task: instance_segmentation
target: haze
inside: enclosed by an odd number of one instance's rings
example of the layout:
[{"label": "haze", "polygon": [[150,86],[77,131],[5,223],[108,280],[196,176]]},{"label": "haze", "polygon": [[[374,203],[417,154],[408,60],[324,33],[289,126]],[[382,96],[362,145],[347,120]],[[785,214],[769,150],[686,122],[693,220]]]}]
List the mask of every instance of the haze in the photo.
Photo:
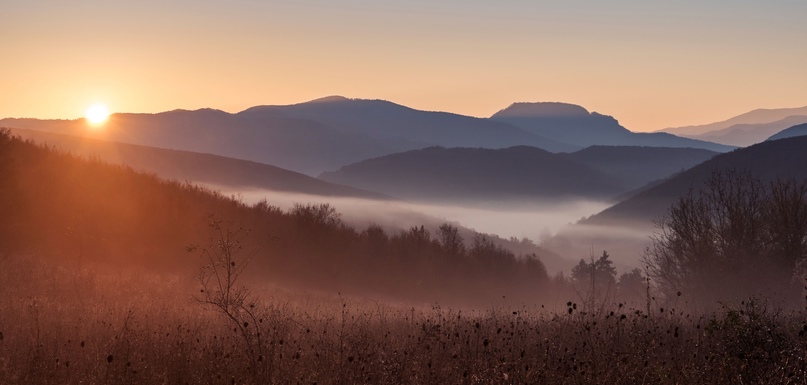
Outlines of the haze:
[{"label": "haze", "polygon": [[325,197],[300,194],[287,194],[266,190],[239,191],[223,189],[211,185],[210,188],[221,191],[225,196],[235,195],[248,204],[254,204],[264,199],[283,209],[291,209],[296,203],[305,204],[313,204],[328,203],[336,207],[345,221],[361,228],[374,224],[399,230],[429,222],[440,224],[444,222],[457,223],[482,233],[495,234],[505,238],[527,238],[537,242],[554,234],[569,224],[601,211],[611,205],[604,202],[575,200],[542,205],[534,203],[527,204],[509,203],[507,207],[478,206],[414,203],[399,201],[378,201],[357,199]]},{"label": "haze", "polygon": [[624,126],[637,132],[720,120],[755,108],[801,106],[807,98],[807,51],[799,47],[807,33],[807,3],[800,1],[730,1],[651,3],[624,0],[605,2],[587,0],[570,2],[394,1],[247,1],[225,2],[209,1],[113,2],[84,0],[70,2],[48,1],[4,2],[0,39],[4,60],[0,80],[7,92],[0,94],[0,117],[77,118],[92,103],[104,103],[116,112],[151,112],[208,107],[235,112],[257,104],[289,104],[333,94],[391,100],[419,109],[446,111],[485,117],[514,101],[563,101],[584,105],[590,109],[618,117]]}]

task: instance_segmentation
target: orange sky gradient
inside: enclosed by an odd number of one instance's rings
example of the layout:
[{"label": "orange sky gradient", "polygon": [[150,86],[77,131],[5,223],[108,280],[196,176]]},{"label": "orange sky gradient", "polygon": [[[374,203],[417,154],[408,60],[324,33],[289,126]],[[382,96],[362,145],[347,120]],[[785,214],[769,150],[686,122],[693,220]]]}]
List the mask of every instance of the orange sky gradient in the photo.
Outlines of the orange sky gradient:
[{"label": "orange sky gradient", "polygon": [[388,100],[423,110],[436,110],[486,117],[516,101],[559,101],[580,104],[588,109],[613,116],[630,130],[643,131],[722,120],[753,109],[807,106],[807,2],[799,0],[753,1],[681,1],[674,4],[649,4],[633,0],[610,1],[576,0],[561,3],[545,1],[366,1],[178,1],[30,1],[4,4],[0,17],[0,89],[0,117],[77,118],[93,103],[103,103],[116,112],[152,112],[209,107],[234,112],[256,105],[297,103],[329,95]]}]

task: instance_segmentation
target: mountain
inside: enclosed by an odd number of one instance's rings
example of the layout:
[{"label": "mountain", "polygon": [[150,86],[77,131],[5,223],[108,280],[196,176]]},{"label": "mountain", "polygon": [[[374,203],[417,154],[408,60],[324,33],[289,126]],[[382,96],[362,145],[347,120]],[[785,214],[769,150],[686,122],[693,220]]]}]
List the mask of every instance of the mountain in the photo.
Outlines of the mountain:
[{"label": "mountain", "polygon": [[366,135],[385,140],[405,140],[411,142],[448,147],[469,147],[502,148],[520,145],[539,147],[551,152],[572,151],[581,147],[549,139],[500,122],[443,112],[420,111],[384,100],[373,100],[351,99],[339,96],[333,96],[298,104],[281,106],[258,106],[239,112],[238,116],[247,116],[258,119],[269,117],[285,117],[320,122],[344,133]]},{"label": "mountain", "polygon": [[709,132],[721,130],[737,125],[746,125],[770,123],[784,119],[790,116],[807,115],[807,106],[796,108],[764,109],[757,109],[734,117],[726,120],[709,124],[678,127],[663,129],[659,131],[680,135],[691,136],[705,134]]},{"label": "mountain", "polygon": [[154,114],[112,114],[101,130],[90,129],[84,119],[68,120],[0,119],[0,127],[31,129],[162,148],[208,153],[274,165],[282,168],[313,175],[337,165],[347,164],[368,158],[425,146],[403,140],[383,140],[365,135],[344,133],[317,122],[294,118],[242,116],[211,109],[203,109],[195,111],[177,110]]},{"label": "mountain", "polygon": [[113,114],[100,130],[91,130],[84,119],[68,120],[1,119],[0,127],[29,129],[90,137],[125,143],[213,154],[264,163],[311,175],[373,157],[436,145],[499,148],[521,145],[537,146],[553,151],[575,151],[581,147],[547,139],[504,123],[448,113],[421,111],[381,100],[361,100],[338,97],[329,97],[295,105],[254,107],[235,114],[213,109],[177,110],[154,114],[139,114],[127,113]]},{"label": "mountain", "polygon": [[603,172],[621,184],[631,189],[639,188],[651,182],[666,178],[678,172],[683,171],[712,158],[719,153],[703,149],[658,147],[620,146],[592,146],[573,153],[563,155],[573,160]]},{"label": "mountain", "polygon": [[[676,137],[669,134],[639,134],[628,131],[611,117],[588,112],[582,107],[558,103],[516,104],[489,119],[477,118],[442,112],[420,111],[383,100],[363,100],[340,97],[328,97],[294,105],[253,107],[235,114],[213,109],[177,110],[153,114],[120,113],[112,115],[100,129],[89,126],[84,119],[66,120],[1,119],[0,127],[30,129],[146,146],[213,154],[263,163],[306,174],[313,175],[367,159],[431,146],[501,148],[525,145],[541,148],[551,152],[573,152],[593,144],[708,148],[715,151],[725,151],[730,147]],[[529,114],[522,116],[526,105]]]},{"label": "mountain", "polygon": [[786,129],[774,135],[767,139],[767,141],[771,141],[775,140],[788,138],[802,136],[807,136],[807,123],[803,124],[800,124]]},{"label": "mountain", "polygon": [[380,192],[401,198],[424,201],[452,202],[465,201],[489,201],[496,203],[553,200],[568,198],[589,198],[606,199],[625,191],[625,187],[604,173],[560,155],[534,147],[518,146],[505,149],[459,148],[432,147],[374,158],[346,166],[336,171],[321,174],[320,179]]},{"label": "mountain", "polygon": [[165,149],[98,140],[89,138],[22,129],[11,129],[13,134],[24,139],[51,146],[73,154],[102,160],[109,163],[126,165],[136,170],[153,173],[164,179],[202,183],[209,185],[239,189],[258,189],[323,196],[386,199],[383,195],[365,191],[346,186],[329,183],[309,176],[277,167],[254,162],[208,154]]},{"label": "mountain", "polygon": [[582,224],[601,225],[611,225],[623,222],[633,222],[645,227],[649,225],[652,219],[659,218],[666,214],[669,207],[680,197],[686,194],[690,188],[699,189],[714,171],[727,170],[749,171],[756,177],[769,182],[778,178],[794,178],[798,180],[807,180],[807,168],[802,166],[807,163],[807,138],[803,136],[765,142],[719,155],[634,196],[611,207],[585,220]]},{"label": "mountain", "polygon": [[762,142],[772,135],[786,128],[803,123],[807,123],[807,116],[803,115],[797,115],[793,116],[789,116],[783,119],[768,123],[748,124],[738,124],[720,130],[712,131],[703,134],[688,136],[687,137],[730,145],[743,147]]},{"label": "mountain", "polygon": [[571,104],[561,103],[545,103],[515,103],[491,116],[491,120],[507,123],[534,134],[558,141],[584,147],[595,145],[616,145],[666,147],[685,147],[700,148],[721,152],[730,151],[733,147],[714,143],[678,137],[667,133],[634,133],[622,126],[613,117],[588,111],[583,107]]}]

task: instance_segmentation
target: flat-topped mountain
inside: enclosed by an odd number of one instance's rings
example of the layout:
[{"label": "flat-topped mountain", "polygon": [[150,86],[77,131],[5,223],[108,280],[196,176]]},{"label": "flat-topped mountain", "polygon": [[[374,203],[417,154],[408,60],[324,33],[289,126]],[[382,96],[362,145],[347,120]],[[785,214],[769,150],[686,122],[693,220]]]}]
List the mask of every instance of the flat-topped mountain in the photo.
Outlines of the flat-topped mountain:
[{"label": "flat-topped mountain", "polygon": [[669,147],[682,147],[701,148],[721,152],[729,151],[732,147],[714,143],[678,137],[667,133],[634,133],[619,124],[613,117],[589,111],[574,104],[554,103],[515,103],[509,107],[498,112],[491,116],[491,120],[507,123],[531,133],[562,142],[584,147],[595,145],[615,145]]},{"label": "flat-topped mountain", "polygon": [[580,147],[549,139],[500,122],[443,112],[421,111],[383,100],[350,99],[338,96],[333,96],[299,104],[279,106],[258,106],[242,111],[237,115],[252,117],[259,119],[263,117],[286,117],[320,122],[341,132],[366,135],[386,140],[395,139],[403,139],[411,142],[448,147],[470,147],[503,148],[519,145],[527,145],[542,148],[551,152],[572,151]]},{"label": "flat-topped mountain", "polygon": [[506,117],[557,117],[586,117],[590,115],[588,110],[581,106],[567,103],[555,102],[539,102],[535,103],[521,102],[516,102],[507,108],[498,112],[493,116]]}]

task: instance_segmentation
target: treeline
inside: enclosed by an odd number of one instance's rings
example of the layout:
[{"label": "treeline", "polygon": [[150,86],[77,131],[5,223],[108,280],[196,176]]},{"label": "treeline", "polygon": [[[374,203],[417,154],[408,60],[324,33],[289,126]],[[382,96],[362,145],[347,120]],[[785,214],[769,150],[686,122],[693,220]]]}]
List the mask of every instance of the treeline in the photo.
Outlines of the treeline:
[{"label": "treeline", "polygon": [[55,258],[79,268],[85,263],[102,263],[192,274],[200,262],[198,255],[187,252],[188,247],[218,241],[207,224],[216,221],[247,230],[239,241],[240,258],[251,260],[248,276],[289,285],[428,301],[471,300],[476,303],[507,299],[536,301],[549,291],[550,280],[538,255],[516,255],[483,234],[469,240],[463,240],[456,227],[446,224],[433,233],[421,226],[392,233],[375,225],[360,231],[343,222],[335,208],[327,204],[297,205],[289,210],[282,210],[266,202],[248,205],[235,198],[186,183],[167,181],[120,166],[107,164],[96,159],[85,159],[15,138],[4,129],[0,134],[0,214],[3,218],[0,228],[0,255],[26,253]]}]

